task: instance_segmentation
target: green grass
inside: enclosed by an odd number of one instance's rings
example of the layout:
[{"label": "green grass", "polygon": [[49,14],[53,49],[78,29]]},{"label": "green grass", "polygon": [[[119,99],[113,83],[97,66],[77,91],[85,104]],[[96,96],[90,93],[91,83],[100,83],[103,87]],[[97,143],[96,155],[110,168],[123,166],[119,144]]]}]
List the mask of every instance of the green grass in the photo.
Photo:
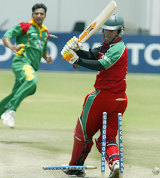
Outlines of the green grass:
[{"label": "green grass", "polygon": [[[84,99],[86,95],[94,90],[93,86],[95,81],[96,73],[64,72],[38,72],[38,85],[36,94],[25,99],[16,112],[16,129],[12,130],[5,127],[1,124],[0,127],[1,133],[0,138],[0,142],[8,144],[19,144],[25,147],[36,148],[43,150],[49,151],[53,154],[60,153],[71,153],[73,141],[73,137],[74,129],[77,119],[81,112]],[[160,146],[160,128],[159,130],[160,122],[160,113],[159,109],[160,103],[160,75],[142,74],[128,74],[127,79],[127,84],[128,106],[123,118],[123,132],[124,154],[124,160],[126,164],[140,166],[148,168],[151,168],[156,165],[159,165],[160,156],[158,153]],[[0,70],[0,80],[1,84],[0,91],[0,97],[1,99],[10,93],[13,85],[14,79],[13,73],[8,70]],[[90,156],[94,158],[99,159],[100,156],[94,146]]]}]

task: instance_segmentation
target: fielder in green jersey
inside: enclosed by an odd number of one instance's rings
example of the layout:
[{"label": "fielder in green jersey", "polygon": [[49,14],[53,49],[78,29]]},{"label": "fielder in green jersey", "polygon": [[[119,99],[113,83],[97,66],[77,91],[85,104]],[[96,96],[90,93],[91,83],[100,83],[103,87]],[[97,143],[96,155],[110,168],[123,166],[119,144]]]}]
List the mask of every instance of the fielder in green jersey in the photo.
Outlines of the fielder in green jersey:
[{"label": "fielder in green jersey", "polygon": [[[15,75],[15,83],[11,94],[2,100],[0,102],[0,117],[4,124],[12,128],[15,127],[14,115],[16,111],[23,99],[30,95],[34,94],[36,90],[37,78],[36,70],[37,72],[42,56],[48,63],[52,63],[52,60],[47,49],[47,43],[49,34],[47,28],[42,24],[46,16],[47,7],[41,3],[36,3],[32,8],[32,20],[28,23],[23,23],[25,22],[20,23],[5,33],[2,39],[5,46],[11,49],[15,54],[12,65],[12,69]],[[12,44],[12,39],[16,38],[16,44]]]}]

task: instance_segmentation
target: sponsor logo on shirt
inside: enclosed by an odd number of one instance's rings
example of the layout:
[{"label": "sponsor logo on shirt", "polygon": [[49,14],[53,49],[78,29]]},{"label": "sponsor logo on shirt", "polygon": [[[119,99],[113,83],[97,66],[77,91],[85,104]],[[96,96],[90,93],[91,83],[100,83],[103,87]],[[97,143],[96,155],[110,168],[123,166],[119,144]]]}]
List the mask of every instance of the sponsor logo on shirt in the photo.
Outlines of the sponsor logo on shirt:
[{"label": "sponsor logo on shirt", "polygon": [[104,56],[104,60],[106,60],[110,65],[111,63],[111,59],[106,56]]},{"label": "sponsor logo on shirt", "polygon": [[48,39],[48,36],[46,34],[45,36],[45,41],[49,40]]},{"label": "sponsor logo on shirt", "polygon": [[30,34],[33,36],[37,36],[39,34],[35,33]]}]

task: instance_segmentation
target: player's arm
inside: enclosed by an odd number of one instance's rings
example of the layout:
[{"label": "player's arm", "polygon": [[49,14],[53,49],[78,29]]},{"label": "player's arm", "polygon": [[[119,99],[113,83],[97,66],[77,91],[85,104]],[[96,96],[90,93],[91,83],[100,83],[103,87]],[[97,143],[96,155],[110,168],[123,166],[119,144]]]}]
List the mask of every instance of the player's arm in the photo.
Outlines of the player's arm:
[{"label": "player's arm", "polygon": [[104,68],[102,64],[98,61],[98,58],[99,48],[97,48],[93,50],[86,51],[82,50],[83,46],[81,42],[78,41],[78,38],[74,37],[70,40],[68,41],[62,50],[61,53],[63,57],[63,59],[66,59],[69,63],[73,64],[77,64],[86,68],[93,70],[99,71],[104,70]]},{"label": "player's arm", "polygon": [[77,54],[79,58],[75,63],[76,64],[77,64],[83,67],[93,70],[99,71],[104,70],[104,68],[102,64],[98,61],[98,53],[99,49],[97,48],[95,48],[95,49],[87,51],[81,50],[76,51],[76,55]]},{"label": "player's arm", "polygon": [[89,52],[91,51],[79,50],[75,52],[77,53],[76,54],[81,58],[87,59],[90,60],[96,60],[92,54],[92,53]]},{"label": "player's arm", "polygon": [[85,67],[89,69],[99,71],[104,70],[104,68],[102,64],[97,60],[92,59],[94,60],[89,59],[91,60],[80,58],[76,53],[76,52],[71,49],[67,49],[69,50],[65,50],[62,52],[61,53],[63,57],[63,59],[64,59],[70,63],[73,64],[77,64],[81,66]]},{"label": "player's arm", "polygon": [[19,45],[15,44],[12,43],[12,39],[13,39],[23,34],[22,28],[21,24],[18,24],[12,28],[5,33],[2,39],[5,46],[9,48],[10,49],[15,53],[21,49],[23,47],[25,46],[22,44]]},{"label": "player's arm", "polygon": [[75,63],[83,67],[93,70],[100,71],[105,69],[101,63],[97,60],[89,60],[81,58],[79,58]]},{"label": "player's arm", "polygon": [[77,55],[81,58],[91,60],[98,60],[99,56],[99,54],[102,50],[103,49],[103,45],[102,45],[98,47],[93,49],[89,49],[89,51],[81,50],[76,51]]},{"label": "player's arm", "polygon": [[91,50],[87,51],[81,49],[83,49],[83,45],[79,40],[79,39],[74,36],[74,37],[69,40],[63,48],[61,52],[62,56],[65,50],[67,50],[71,49],[75,51],[77,52],[75,53],[77,53],[79,57],[86,59],[90,59],[93,60],[93,59],[97,60],[97,58],[94,58],[96,57],[92,54]]},{"label": "player's arm", "polygon": [[11,41],[8,37],[3,37],[2,39],[5,46],[12,50],[14,53],[18,51],[19,51],[19,49],[23,46],[19,45],[15,45],[17,44],[13,45]]},{"label": "player's arm", "polygon": [[49,53],[48,48],[48,39],[45,44],[42,56],[46,61],[47,63],[51,64],[52,63],[52,59]]},{"label": "player's arm", "polygon": [[47,63],[51,64],[52,63],[52,59],[50,55],[49,54],[48,50],[44,50],[42,57],[46,60]]}]

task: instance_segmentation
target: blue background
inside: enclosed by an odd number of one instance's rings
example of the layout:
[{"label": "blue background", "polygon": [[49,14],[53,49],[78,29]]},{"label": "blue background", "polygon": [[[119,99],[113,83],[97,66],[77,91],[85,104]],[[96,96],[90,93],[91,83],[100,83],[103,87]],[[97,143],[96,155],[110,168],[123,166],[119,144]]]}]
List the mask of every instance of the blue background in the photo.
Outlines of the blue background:
[{"label": "blue background", "polygon": [[[123,35],[123,40],[127,46],[129,58],[128,65],[128,72],[133,73],[160,73],[160,36],[140,35]],[[57,39],[49,38],[49,42],[51,42],[55,47],[56,48],[55,53],[53,64],[49,64],[42,62],[40,66],[39,70],[62,71],[72,71],[76,70],[72,67],[72,65],[65,61],[63,61],[60,53],[63,47],[68,40],[75,35],[76,36],[78,37],[80,35],[77,33],[52,33],[50,34],[54,34],[59,37]],[[4,47],[2,42],[1,40],[0,49],[0,68],[3,69],[10,69],[13,57],[13,55],[3,61],[1,59],[2,56],[3,58],[6,51],[6,47]],[[87,41],[86,46],[87,44],[89,48],[92,48],[95,43],[99,43],[103,40],[103,36],[100,34],[96,34],[91,36]],[[134,59],[133,50],[128,46],[140,45],[144,46],[144,48],[137,51],[136,61],[138,61],[137,65],[132,62],[136,59]],[[148,62],[144,54],[148,51],[151,46],[153,47],[152,51],[150,52],[153,63],[153,64]],[[79,72],[80,71],[92,71],[82,67],[78,67]],[[2,37],[5,32],[6,31],[0,31],[0,38],[3,38]],[[49,52],[51,49],[54,54],[54,49],[49,48]],[[156,46],[155,50],[154,46]]]}]

